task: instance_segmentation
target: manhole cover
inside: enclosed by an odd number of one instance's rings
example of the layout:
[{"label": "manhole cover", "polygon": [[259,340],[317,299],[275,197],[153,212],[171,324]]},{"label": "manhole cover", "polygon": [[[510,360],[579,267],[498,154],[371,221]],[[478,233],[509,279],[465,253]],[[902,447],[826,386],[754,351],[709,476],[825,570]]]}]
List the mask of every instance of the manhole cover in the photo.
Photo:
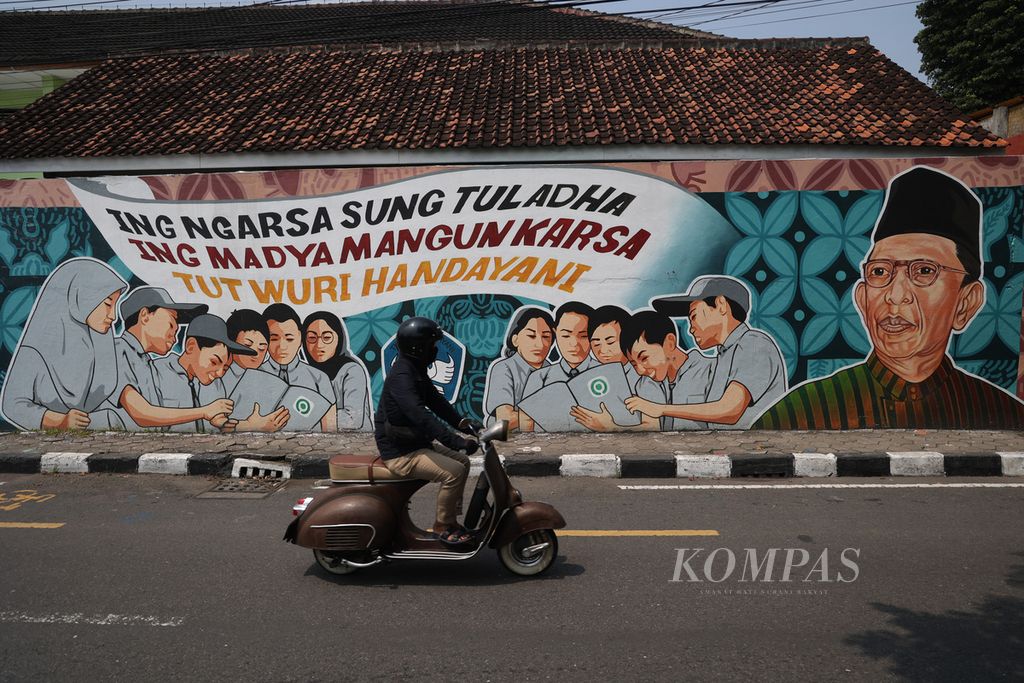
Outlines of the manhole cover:
[{"label": "manhole cover", "polygon": [[259,499],[267,496],[282,488],[287,480],[283,479],[246,478],[242,479],[232,478],[222,480],[212,488],[196,496],[198,498]]}]

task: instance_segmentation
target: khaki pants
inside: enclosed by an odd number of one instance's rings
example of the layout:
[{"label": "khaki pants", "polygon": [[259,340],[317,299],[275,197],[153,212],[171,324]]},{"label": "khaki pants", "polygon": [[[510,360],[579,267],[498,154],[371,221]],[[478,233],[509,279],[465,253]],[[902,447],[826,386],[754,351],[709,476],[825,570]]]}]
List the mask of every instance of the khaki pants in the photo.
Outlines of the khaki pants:
[{"label": "khaki pants", "polygon": [[424,449],[402,456],[383,461],[388,470],[400,477],[422,479],[442,484],[437,499],[436,521],[447,526],[455,525],[462,510],[462,501],[470,465],[469,457],[461,452],[449,449],[439,444],[435,444],[433,449]]}]

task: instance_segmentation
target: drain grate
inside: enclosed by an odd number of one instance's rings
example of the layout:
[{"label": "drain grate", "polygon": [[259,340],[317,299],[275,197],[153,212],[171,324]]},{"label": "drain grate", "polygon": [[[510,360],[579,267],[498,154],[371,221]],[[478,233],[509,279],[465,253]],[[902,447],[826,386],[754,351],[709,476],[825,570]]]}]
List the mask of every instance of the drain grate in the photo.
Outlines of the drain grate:
[{"label": "drain grate", "polygon": [[282,488],[287,480],[276,478],[271,479],[257,478],[233,478],[222,480],[212,488],[196,496],[198,498],[241,499],[258,499],[266,497]]}]

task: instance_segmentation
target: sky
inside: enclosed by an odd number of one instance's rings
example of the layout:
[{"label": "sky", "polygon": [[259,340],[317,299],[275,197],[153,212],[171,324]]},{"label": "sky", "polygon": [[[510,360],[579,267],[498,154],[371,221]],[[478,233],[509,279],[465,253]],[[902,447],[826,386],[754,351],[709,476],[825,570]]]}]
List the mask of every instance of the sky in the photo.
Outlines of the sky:
[{"label": "sky", "polygon": [[[730,7],[714,14],[697,17],[691,13],[656,20],[687,23],[684,17],[690,18],[689,25],[708,19],[721,19],[694,26],[707,31],[740,38],[795,37],[868,37],[872,44],[905,69],[921,80],[925,80],[920,71],[920,57],[913,39],[923,26],[914,14],[916,3],[894,5],[902,0],[786,0],[774,6],[750,9],[746,6]],[[593,9],[620,12],[704,4],[710,0],[626,0],[625,2],[594,6]],[[745,10],[750,10],[732,18],[721,18],[723,14]],[[655,18],[651,13],[636,16]],[[737,0],[720,0],[726,4]],[[866,8],[883,7],[874,11]],[[824,14],[832,16],[809,17]]]},{"label": "sky", "polygon": [[[742,0],[606,0],[600,4],[586,5],[586,9],[614,13],[624,13],[709,4],[722,6],[661,17],[651,13],[636,14],[638,17],[688,25],[704,21],[695,28],[738,38],[792,37],[868,37],[872,44],[901,66],[920,79],[920,56],[912,39],[922,27],[914,13],[916,0],[767,0],[776,4],[768,7],[757,5],[734,5]],[[250,4],[259,0],[106,0],[96,3],[95,9],[161,6],[208,6]],[[14,9],[52,6],[58,9],[60,0],[17,0],[0,3]],[[743,13],[730,18],[723,18],[727,13]],[[84,0],[67,0],[72,3],[80,3]]]}]

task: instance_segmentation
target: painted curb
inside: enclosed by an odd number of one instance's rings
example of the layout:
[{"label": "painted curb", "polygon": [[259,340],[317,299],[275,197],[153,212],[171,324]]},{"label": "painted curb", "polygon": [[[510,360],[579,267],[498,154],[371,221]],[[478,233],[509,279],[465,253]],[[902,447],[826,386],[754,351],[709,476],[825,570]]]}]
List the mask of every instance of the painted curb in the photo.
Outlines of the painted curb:
[{"label": "painted curb", "polygon": [[675,478],[677,469],[676,461],[674,456],[664,456],[660,457],[652,456],[653,457],[624,459],[620,458],[620,478]]},{"label": "painted curb", "polygon": [[41,454],[37,453],[0,453],[0,472],[16,474],[34,474],[40,472],[40,466]]},{"label": "painted curb", "polygon": [[89,473],[88,459],[93,453],[61,452],[49,452],[42,455],[40,461],[40,473]]},{"label": "painted curb", "polygon": [[506,470],[509,475],[514,476],[534,477],[549,476],[559,476],[560,472],[561,462],[560,458],[544,457],[527,457],[523,458],[517,457],[508,459],[506,466]]},{"label": "painted curb", "polygon": [[153,474],[188,475],[188,464],[191,454],[187,453],[147,453],[139,456],[138,469],[139,474]]},{"label": "painted curb", "polygon": [[889,452],[890,460],[890,473],[894,476],[944,476],[944,459],[943,454],[936,452]]},{"label": "painted curb", "polygon": [[88,460],[88,468],[90,473],[111,473],[124,474],[137,473],[139,456],[131,454],[94,454]]},{"label": "painted curb", "polygon": [[970,454],[945,454],[943,460],[944,472],[946,476],[1002,476],[1002,461],[998,454],[990,453],[972,453]]},{"label": "painted curb", "polygon": [[614,454],[565,454],[560,457],[560,475],[566,477],[621,478],[620,458]]},{"label": "painted curb", "polygon": [[[523,477],[674,478],[811,477],[815,478],[912,476],[959,477],[984,476],[1024,477],[1024,452],[986,452],[947,454],[923,451],[883,453],[807,453],[677,454],[670,456],[623,457],[612,454],[566,454],[560,457],[544,456],[500,456],[509,475]],[[163,453],[134,454],[51,452],[47,453],[0,453],[0,473],[17,474],[80,473],[126,473],[323,479],[329,476],[328,457],[321,455],[301,455],[288,462],[279,456],[239,455],[224,453],[179,454]],[[472,456],[469,476],[476,478],[482,469],[483,456]]]},{"label": "painted curb", "polygon": [[730,456],[706,454],[699,455],[683,454],[677,454],[675,458],[677,478],[727,478],[731,476],[731,461]]},{"label": "painted curb", "polygon": [[1001,463],[1001,472],[1002,476],[1024,476],[1024,453],[1016,452],[1000,452],[996,454],[1000,457]]},{"label": "painted curb", "polygon": [[837,476],[842,477],[846,476],[863,477],[890,476],[890,467],[889,456],[884,453],[875,454],[867,453],[851,453],[843,454],[836,454],[837,460]]},{"label": "painted curb", "polygon": [[230,466],[232,459],[231,455],[224,453],[205,453],[201,454],[192,454],[188,461],[188,475],[196,475],[215,476],[224,474],[226,469]]},{"label": "painted curb", "polygon": [[837,476],[837,457],[831,453],[794,453],[793,470],[794,477],[805,477],[824,478]]},{"label": "painted curb", "polygon": [[794,456],[791,452],[786,454],[746,454],[730,455],[731,465],[731,477],[794,477]]}]

